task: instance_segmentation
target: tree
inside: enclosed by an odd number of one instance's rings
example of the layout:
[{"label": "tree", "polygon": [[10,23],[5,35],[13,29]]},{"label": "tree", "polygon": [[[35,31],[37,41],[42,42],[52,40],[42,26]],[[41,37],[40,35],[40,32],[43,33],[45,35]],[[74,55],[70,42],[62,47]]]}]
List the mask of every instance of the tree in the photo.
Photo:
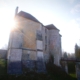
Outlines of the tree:
[{"label": "tree", "polygon": [[76,43],[75,48],[75,56],[76,58],[80,58],[80,48]]},{"label": "tree", "polygon": [[63,52],[63,58],[67,58],[68,57],[67,52]]}]

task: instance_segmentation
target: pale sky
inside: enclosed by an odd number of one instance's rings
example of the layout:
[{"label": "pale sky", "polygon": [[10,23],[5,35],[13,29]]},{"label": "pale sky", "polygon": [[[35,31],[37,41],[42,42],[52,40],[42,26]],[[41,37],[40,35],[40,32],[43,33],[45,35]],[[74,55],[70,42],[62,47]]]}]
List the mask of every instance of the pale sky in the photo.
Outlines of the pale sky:
[{"label": "pale sky", "polygon": [[62,36],[62,50],[67,51],[65,52],[70,52],[70,53],[74,52],[74,48],[75,44],[76,43],[80,44],[80,0],[0,0],[0,48],[3,48],[8,42],[9,35],[10,29],[11,24],[12,26],[12,20],[14,16],[16,6],[20,7],[19,8],[19,11],[22,10],[31,14],[35,17],[42,23],[45,25],[52,24],[53,24],[58,28],[60,29],[60,33]]}]

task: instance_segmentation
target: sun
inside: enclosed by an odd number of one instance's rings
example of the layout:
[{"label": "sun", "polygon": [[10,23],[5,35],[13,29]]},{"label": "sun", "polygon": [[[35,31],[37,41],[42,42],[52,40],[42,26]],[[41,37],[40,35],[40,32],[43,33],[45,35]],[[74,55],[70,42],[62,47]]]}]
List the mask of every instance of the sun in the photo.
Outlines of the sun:
[{"label": "sun", "polygon": [[[12,16],[11,12],[4,8],[3,10],[0,10],[0,29],[6,29],[6,31],[9,31],[14,28],[14,27],[16,23],[16,21],[15,21],[13,16]],[[6,13],[6,11],[7,11],[7,12]]]},{"label": "sun", "polygon": [[7,17],[4,17],[0,15],[0,29],[5,28],[7,31],[9,29],[10,30],[14,27],[16,22],[15,21],[12,17],[12,20],[11,17],[8,16],[9,17],[5,16]]},{"label": "sun", "polygon": [[7,27],[10,31],[14,29],[16,25],[16,21],[13,19],[6,21],[6,23]]}]

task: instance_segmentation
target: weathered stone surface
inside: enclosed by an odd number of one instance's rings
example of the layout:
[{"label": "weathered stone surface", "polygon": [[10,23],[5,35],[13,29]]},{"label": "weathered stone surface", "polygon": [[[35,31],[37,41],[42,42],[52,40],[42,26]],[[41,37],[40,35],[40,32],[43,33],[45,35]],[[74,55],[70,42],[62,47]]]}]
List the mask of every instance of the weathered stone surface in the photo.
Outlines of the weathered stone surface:
[{"label": "weathered stone surface", "polygon": [[14,31],[16,32],[12,32],[10,37],[9,48],[22,48],[23,42],[23,36],[22,32],[18,31]]},{"label": "weathered stone surface", "polygon": [[8,74],[22,74],[22,66],[21,61],[11,62],[9,60],[8,65],[8,72],[7,70]]},{"label": "weathered stone surface", "polygon": [[43,53],[42,51],[37,51],[37,59],[36,64],[37,72],[45,72],[46,68],[45,67],[45,63],[43,62],[44,58]]},{"label": "weathered stone surface", "polygon": [[13,62],[16,61],[21,61],[22,55],[22,49],[11,49],[10,55],[10,59],[9,60]]},{"label": "weathered stone surface", "polygon": [[[26,69],[27,69],[27,72],[34,71],[36,70],[36,63],[35,65],[36,61],[34,60],[25,60],[23,61],[22,62],[23,66],[23,70]],[[25,70],[25,72],[26,72],[26,71]]]},{"label": "weathered stone surface", "polygon": [[36,51],[24,50],[23,49],[22,60],[37,60],[37,52]]},{"label": "weathered stone surface", "polygon": [[42,42],[43,46],[43,50],[44,60],[46,62],[48,62],[49,58],[49,53],[50,55],[49,48],[49,30],[44,27],[42,27],[42,31],[43,43]]},{"label": "weathered stone surface", "polygon": [[77,62],[76,65],[76,75],[78,80],[80,80],[80,62]]},{"label": "weathered stone surface", "polygon": [[20,23],[18,25],[18,29],[23,31],[23,47],[31,49],[36,49],[36,38],[37,34],[36,36],[37,30],[41,30],[42,25],[41,24],[28,19],[22,17],[18,17],[17,15],[17,19],[19,20],[16,20]]},{"label": "weathered stone surface", "polygon": [[49,53],[43,54],[44,56],[44,61],[46,64],[49,60],[49,55],[50,57]]},{"label": "weathered stone surface", "polygon": [[8,73],[11,74],[21,74],[22,72],[21,57],[22,59],[22,49],[10,49],[9,52],[8,56],[9,54],[8,59]]},{"label": "weathered stone surface", "polygon": [[[46,72],[46,70],[44,62],[40,60],[37,61],[33,60],[25,60],[27,61],[22,61],[23,67],[23,69],[27,69],[27,72],[34,71],[39,73],[44,72]],[[26,72],[26,71],[25,70],[25,72]]]},{"label": "weathered stone surface", "polygon": [[44,57],[43,56],[43,52],[41,51],[37,51],[37,59],[43,59]]},{"label": "weathered stone surface", "polygon": [[46,72],[46,70],[45,63],[41,60],[39,60],[36,62],[37,72],[41,73],[39,72]]},{"label": "weathered stone surface", "polygon": [[58,65],[59,66],[60,66],[60,62],[61,54],[61,38],[58,30],[51,29],[53,30],[49,30],[49,36],[50,42],[49,46],[50,54],[52,54],[54,57],[54,64]]}]

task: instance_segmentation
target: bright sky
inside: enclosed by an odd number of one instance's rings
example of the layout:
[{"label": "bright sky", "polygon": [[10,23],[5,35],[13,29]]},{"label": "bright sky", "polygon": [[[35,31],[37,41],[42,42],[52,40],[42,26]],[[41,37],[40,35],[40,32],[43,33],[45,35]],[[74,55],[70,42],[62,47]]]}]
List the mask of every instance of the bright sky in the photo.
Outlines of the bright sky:
[{"label": "bright sky", "polygon": [[12,22],[14,15],[16,6],[20,7],[19,8],[19,11],[22,10],[31,14],[36,17],[39,21],[45,25],[52,24],[53,24],[58,28],[60,29],[60,32],[62,36],[62,50],[72,53],[70,52],[74,52],[74,47],[75,43],[76,43],[80,44],[80,0],[0,0],[0,48],[2,48],[7,44],[8,44],[9,35],[10,29],[11,27],[9,26],[13,25],[13,22]]}]

